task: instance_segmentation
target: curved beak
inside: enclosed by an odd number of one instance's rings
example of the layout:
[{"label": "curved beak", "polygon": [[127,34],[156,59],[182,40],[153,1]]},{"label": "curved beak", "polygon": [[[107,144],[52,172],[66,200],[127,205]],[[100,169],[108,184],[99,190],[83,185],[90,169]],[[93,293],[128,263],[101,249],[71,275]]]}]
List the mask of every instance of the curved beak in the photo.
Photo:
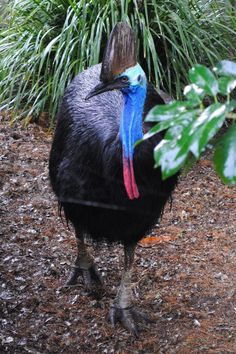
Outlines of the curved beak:
[{"label": "curved beak", "polygon": [[117,89],[121,89],[126,87],[128,86],[127,83],[123,83],[118,80],[115,80],[111,82],[102,82],[100,83],[92,89],[89,93],[85,98],[86,101],[94,96],[95,96],[104,92],[113,90]]}]

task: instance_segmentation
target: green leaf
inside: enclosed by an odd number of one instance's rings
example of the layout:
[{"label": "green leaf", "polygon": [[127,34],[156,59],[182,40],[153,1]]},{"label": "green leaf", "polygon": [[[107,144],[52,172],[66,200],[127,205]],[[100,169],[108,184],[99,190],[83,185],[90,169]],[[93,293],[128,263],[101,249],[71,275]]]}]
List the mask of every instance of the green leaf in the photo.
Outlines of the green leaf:
[{"label": "green leaf", "polygon": [[195,84],[189,84],[191,85],[187,85],[184,89],[184,94],[188,100],[189,101],[190,101],[193,106],[199,105],[204,97],[206,93],[203,89],[199,87]]},{"label": "green leaf", "polygon": [[191,136],[192,134],[190,149],[196,158],[198,158],[208,142],[216,133],[220,128],[224,122],[226,115],[228,111],[227,105],[218,103],[214,103],[203,111],[201,115],[197,118],[192,127]]},{"label": "green leaf", "polygon": [[236,110],[236,100],[232,100],[228,103],[227,104],[227,108],[228,112],[230,112],[234,110],[235,108]]},{"label": "green leaf", "polygon": [[163,121],[157,124],[153,127],[143,136],[142,140],[144,140],[148,139],[154,135],[164,130],[165,130],[170,127],[173,123],[173,122],[170,118],[169,120]]},{"label": "green leaf", "polygon": [[222,138],[215,151],[214,157],[213,159],[216,171],[221,178],[224,183],[231,184],[236,184],[236,124],[235,124],[229,128]]},{"label": "green leaf", "polygon": [[236,63],[228,60],[224,60],[220,62],[219,62],[214,69],[217,74],[222,75],[228,76],[232,76],[236,77]]},{"label": "green leaf", "polygon": [[165,105],[158,105],[153,108],[148,114],[145,120],[146,122],[150,122],[164,121],[169,120],[174,118],[181,113],[185,111],[189,105],[187,102],[177,101],[175,101]]},{"label": "green leaf", "polygon": [[215,96],[218,92],[218,82],[214,75],[209,69],[202,65],[198,64],[194,66],[193,67],[193,68],[189,70],[189,78],[192,83],[197,85],[198,87],[202,89],[208,94],[212,96]]},{"label": "green leaf", "polygon": [[[165,139],[170,140],[179,140],[182,136],[187,128],[191,126],[196,119],[200,111],[199,109],[184,112],[175,118],[177,119],[172,120],[172,124],[170,124],[170,126],[165,135]],[[188,134],[190,130],[191,129],[188,130]]]},{"label": "green leaf", "polygon": [[154,158],[156,162],[155,167],[161,166],[162,174],[163,179],[167,179],[178,171],[184,162],[186,158],[186,154],[181,154],[180,151],[180,147],[176,145],[172,142],[168,140],[162,140],[156,147],[154,151]]},{"label": "green leaf", "polygon": [[189,138],[190,135],[191,125],[189,125],[183,129],[179,139],[174,140],[170,140],[164,139],[157,145],[154,151],[155,167],[161,166],[162,174],[163,179],[166,179],[173,175],[182,167],[186,160],[188,155],[191,141]]},{"label": "green leaf", "polygon": [[180,134],[184,127],[190,124],[196,117],[199,112],[199,110],[195,109],[196,110],[186,111],[177,115],[170,119],[162,121],[157,124],[148,131],[143,137],[141,141],[144,140],[148,139],[154,135],[164,130],[168,129],[167,133],[165,137],[168,141],[169,140],[175,137]]},{"label": "green leaf", "polygon": [[235,89],[236,85],[236,78],[228,77],[220,77],[218,81],[219,85],[219,92],[224,95],[228,95],[230,93]]}]

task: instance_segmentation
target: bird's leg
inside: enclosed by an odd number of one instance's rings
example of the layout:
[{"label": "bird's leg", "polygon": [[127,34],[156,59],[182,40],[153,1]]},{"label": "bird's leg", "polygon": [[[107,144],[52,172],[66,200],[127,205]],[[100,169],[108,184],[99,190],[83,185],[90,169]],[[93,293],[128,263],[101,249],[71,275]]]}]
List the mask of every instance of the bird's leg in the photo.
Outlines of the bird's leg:
[{"label": "bird's leg", "polygon": [[117,304],[119,308],[130,308],[132,305],[132,290],[131,285],[132,269],[134,258],[134,256],[136,245],[134,244],[130,245],[125,245],[124,248],[124,270],[121,281],[115,300],[114,304]]},{"label": "bird's leg", "polygon": [[82,275],[85,285],[88,289],[90,289],[94,287],[92,286],[97,286],[102,284],[102,281],[96,266],[94,263],[93,258],[92,258],[87,250],[83,237],[78,237],[78,233],[76,231],[76,236],[78,253],[72,273],[68,281],[67,280],[67,285],[75,285],[79,276]]},{"label": "bird's leg", "polygon": [[150,321],[147,315],[141,311],[134,308],[132,301],[132,283],[131,285],[132,268],[134,259],[134,255],[136,244],[124,245],[124,270],[119,288],[118,289],[116,297],[113,303],[110,308],[109,315],[109,319],[113,326],[114,326],[117,321],[120,321],[124,327],[131,331],[137,338],[138,332],[137,322],[144,321]]}]

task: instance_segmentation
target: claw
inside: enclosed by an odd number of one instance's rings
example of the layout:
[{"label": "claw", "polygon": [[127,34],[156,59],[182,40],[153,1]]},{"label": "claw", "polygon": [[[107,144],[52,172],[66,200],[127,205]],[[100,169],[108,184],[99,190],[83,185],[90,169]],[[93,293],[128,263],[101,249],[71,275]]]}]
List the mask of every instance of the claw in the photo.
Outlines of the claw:
[{"label": "claw", "polygon": [[154,321],[152,320],[151,320],[147,314],[142,311],[138,310],[133,307],[123,309],[116,307],[113,304],[110,308],[108,318],[109,322],[112,324],[113,328],[118,321],[137,338],[138,338],[139,332],[139,328],[138,323],[141,322],[146,323],[150,323]]},{"label": "claw", "polygon": [[80,275],[82,275],[84,283],[87,289],[91,289],[95,287],[103,285],[102,284],[102,279],[95,265],[93,265],[88,269],[84,269],[77,267],[74,268],[74,270],[66,284],[68,286],[74,285],[77,284],[77,280]]},{"label": "claw", "polygon": [[134,319],[132,308],[130,309],[125,309],[121,311],[121,321],[125,328],[129,330],[137,339],[138,337],[138,328],[136,323]]},{"label": "claw", "polygon": [[102,280],[96,266],[94,265],[93,265],[87,270],[82,270],[82,275],[86,288],[90,289],[94,287],[95,286],[101,286],[102,284]]},{"label": "claw", "polygon": [[81,276],[82,272],[80,268],[76,267],[75,267],[72,273],[69,278],[66,282],[65,286],[72,286],[77,284],[77,280],[80,274]]},{"label": "claw", "polygon": [[111,306],[109,312],[108,316],[108,320],[114,328],[116,321],[117,323],[117,309],[115,307]]}]

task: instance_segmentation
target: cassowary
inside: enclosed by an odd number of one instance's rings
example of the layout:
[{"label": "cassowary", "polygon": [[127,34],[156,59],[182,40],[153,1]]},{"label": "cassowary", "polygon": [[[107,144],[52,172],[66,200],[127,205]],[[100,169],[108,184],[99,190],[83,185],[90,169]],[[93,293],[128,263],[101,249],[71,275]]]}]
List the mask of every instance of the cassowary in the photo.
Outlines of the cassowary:
[{"label": "cassowary", "polygon": [[73,272],[68,284],[75,284],[81,273],[87,287],[100,283],[101,279],[93,260],[86,249],[84,239],[88,237],[96,242],[121,242],[124,246],[124,270],[119,288],[110,309],[109,318],[113,326],[118,320],[133,333],[137,334],[137,318],[144,317],[142,312],[135,308],[132,303],[131,274],[135,248],[138,242],[156,223],[176,184],[177,176],[162,181],[160,169],[154,169],[153,148],[164,138],[160,133],[135,147],[136,143],[151,126],[143,121],[149,110],[155,105],[164,103],[152,85],[148,83],[144,72],[136,59],[136,46],[133,32],[127,23],[122,22],[115,26],[108,41],[104,54],[102,64],[96,65],[80,73],[67,88],[60,105],[55,133],[50,155],[49,166],[51,185],[67,218],[74,226],[78,247],[78,254]]}]

